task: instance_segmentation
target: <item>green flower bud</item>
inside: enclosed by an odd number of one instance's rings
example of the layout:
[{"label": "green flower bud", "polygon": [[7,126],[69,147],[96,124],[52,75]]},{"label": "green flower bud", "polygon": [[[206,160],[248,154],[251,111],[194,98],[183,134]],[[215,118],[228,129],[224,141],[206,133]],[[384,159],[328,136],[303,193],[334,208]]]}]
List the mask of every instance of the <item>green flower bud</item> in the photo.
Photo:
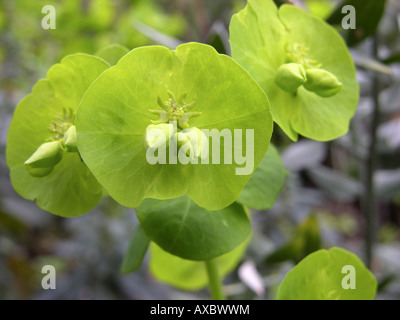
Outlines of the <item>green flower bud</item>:
[{"label": "green flower bud", "polygon": [[41,177],[46,175],[50,173],[53,168],[57,163],[61,161],[62,157],[62,148],[59,141],[53,141],[44,143],[35,151],[29,159],[25,161],[25,165],[29,173],[33,176],[37,177]]},{"label": "green flower bud", "polygon": [[78,152],[78,150],[76,142],[76,127],[73,125],[69,127],[67,131],[66,131],[62,140],[62,147],[68,152]]},{"label": "green flower bud", "polygon": [[[190,144],[190,138],[183,132],[182,131],[174,133],[172,138],[176,144],[177,146],[177,150],[179,150],[188,143]],[[189,158],[190,156],[190,149],[192,148],[191,144],[190,147],[188,144],[188,149],[186,150],[186,154]]]},{"label": "green flower bud", "polygon": [[196,127],[185,129],[175,134],[174,134],[173,138],[177,141],[178,150],[188,143],[191,145],[186,147],[186,155],[193,159],[200,158],[202,159],[208,157],[208,150],[209,152],[208,143],[208,138],[200,129]]},{"label": "green flower bud", "polygon": [[288,63],[280,66],[276,74],[275,79],[275,83],[283,90],[287,92],[292,93],[296,92],[298,88],[306,82],[306,72],[304,68],[301,64],[295,63]]},{"label": "green flower bud", "polygon": [[166,149],[169,145],[169,142],[172,136],[176,131],[176,126],[172,123],[164,123],[160,124],[154,124],[148,125],[145,132],[144,139],[145,149],[150,148],[158,148],[165,145]]},{"label": "green flower bud", "polygon": [[206,135],[198,128],[197,127],[194,127],[184,130],[185,134],[190,137],[190,140],[192,144],[194,153],[193,155],[189,155],[193,158],[199,158],[203,159],[208,157],[209,148],[208,139]]},{"label": "green flower bud", "polygon": [[307,82],[303,85],[306,89],[313,92],[322,97],[330,97],[335,95],[339,92],[342,87],[342,83],[331,73],[325,70],[321,69],[312,68],[306,70],[307,78]]}]

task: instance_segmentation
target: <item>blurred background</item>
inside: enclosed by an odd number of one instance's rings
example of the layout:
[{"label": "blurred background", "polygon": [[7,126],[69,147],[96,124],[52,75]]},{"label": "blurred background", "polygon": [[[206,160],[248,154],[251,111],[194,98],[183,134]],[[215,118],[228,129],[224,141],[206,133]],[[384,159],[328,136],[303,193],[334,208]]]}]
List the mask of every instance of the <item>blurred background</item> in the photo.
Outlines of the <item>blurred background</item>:
[{"label": "blurred background", "polygon": [[[0,0],[0,299],[208,299],[208,290],[191,292],[178,290],[155,280],[147,269],[148,257],[138,272],[122,276],[119,269],[132,232],[137,223],[134,210],[122,207],[109,198],[104,198],[96,209],[81,217],[66,219],[57,217],[41,210],[33,202],[24,200],[16,194],[10,183],[5,157],[7,131],[14,109],[22,98],[29,93],[37,80],[45,77],[49,67],[68,54],[79,52],[93,54],[109,44],[118,43],[130,49],[143,45],[160,44],[173,48],[183,42],[196,41],[211,44],[218,51],[229,55],[228,28],[231,16],[246,6],[244,0],[47,0]],[[396,0],[299,0],[291,2],[320,17],[337,27],[347,42],[357,67],[361,94],[359,106],[347,135],[335,141],[324,143],[301,139],[294,144],[275,126],[273,142],[279,150],[288,175],[283,189],[271,211],[253,211],[253,238],[238,268],[224,280],[224,290],[230,299],[275,299],[277,287],[287,272],[304,256],[317,249],[338,246],[354,252],[372,269],[379,282],[377,299],[400,299],[400,38],[400,2]],[[41,285],[41,267],[48,263],[57,268],[57,290],[42,290]],[[344,4],[354,4],[357,15],[357,29],[344,31],[339,27],[343,16],[341,9]],[[52,4],[56,10],[56,29],[42,30],[42,6]],[[290,1],[276,0],[277,5]]]}]

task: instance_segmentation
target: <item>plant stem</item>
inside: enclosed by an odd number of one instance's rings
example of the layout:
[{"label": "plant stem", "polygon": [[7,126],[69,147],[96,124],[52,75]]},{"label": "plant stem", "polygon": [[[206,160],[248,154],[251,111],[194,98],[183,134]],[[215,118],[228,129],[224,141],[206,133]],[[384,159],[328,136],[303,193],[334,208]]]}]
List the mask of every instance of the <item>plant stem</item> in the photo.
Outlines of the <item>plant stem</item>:
[{"label": "plant stem", "polygon": [[[378,74],[373,74],[372,87],[373,111],[371,123],[370,143],[369,145],[368,156],[365,165],[366,170],[365,175],[365,186],[363,210],[365,216],[366,222],[365,249],[367,267],[371,268],[372,255],[375,232],[376,224],[375,226],[376,214],[376,204],[374,182],[374,174],[376,169],[377,157],[377,131],[379,123],[380,114],[379,101],[379,83]],[[373,42],[372,54],[374,59],[376,59],[378,46],[377,42],[377,38],[375,35]]]},{"label": "plant stem", "polygon": [[209,283],[211,294],[212,299],[217,300],[225,300],[224,293],[223,295],[222,289],[222,285],[218,270],[217,264],[215,259],[213,259],[205,261],[208,276],[209,280]]}]

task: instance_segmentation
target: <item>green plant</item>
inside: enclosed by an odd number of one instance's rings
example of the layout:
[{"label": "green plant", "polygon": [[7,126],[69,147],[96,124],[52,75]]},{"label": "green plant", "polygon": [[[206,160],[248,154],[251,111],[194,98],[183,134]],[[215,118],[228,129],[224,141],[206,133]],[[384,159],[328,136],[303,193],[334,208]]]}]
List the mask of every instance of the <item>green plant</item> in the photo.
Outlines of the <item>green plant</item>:
[{"label": "green plant", "polygon": [[[354,64],[346,46],[339,34],[331,27],[321,20],[305,12],[297,7],[289,5],[283,5],[278,9],[272,1],[251,0],[245,9],[233,17],[230,26],[230,41],[232,48],[232,57],[246,68],[267,94],[271,103],[271,112],[275,121],[292,140],[296,141],[299,134],[315,140],[326,141],[331,140],[343,135],[348,131],[349,123],[356,109],[359,95]],[[299,68],[297,76],[293,67]]]},{"label": "green plant", "polygon": [[[137,207],[145,198],[168,199],[187,194],[199,205],[207,209],[214,210],[223,208],[234,202],[251,175],[236,175],[237,167],[229,163],[225,164],[226,156],[221,151],[221,165],[212,164],[214,159],[210,159],[209,164],[193,164],[169,163],[170,156],[168,152],[164,163],[149,164],[143,141],[146,128],[153,123],[159,123],[160,114],[165,117],[165,122],[177,120],[177,130],[185,129],[180,125],[187,115],[196,112],[198,116],[186,120],[186,124],[196,128],[224,130],[242,129],[244,137],[240,136],[243,151],[247,152],[245,129],[254,129],[254,166],[258,165],[267,150],[272,130],[272,124],[267,98],[247,72],[227,56],[220,55],[211,47],[195,43],[190,43],[178,47],[175,52],[159,46],[138,48],[125,55],[116,66],[103,73],[93,84],[82,100],[76,122],[78,133],[78,144],[82,158],[100,182],[114,199],[127,207]],[[174,104],[184,95],[187,103],[195,101],[193,109],[178,115],[170,115],[158,105],[169,101]],[[204,189],[205,179],[213,182]]]},{"label": "green plant", "polygon": [[[84,54],[77,54],[65,57],[60,63],[53,66],[48,72],[46,80],[39,80],[30,94],[20,102],[14,114],[8,134],[6,155],[13,187],[24,198],[36,201],[39,207],[55,214],[66,217],[81,215],[92,209],[98,202],[102,195],[102,188],[80,157],[78,152],[71,152],[61,151],[62,156],[59,162],[42,168],[42,178],[32,173],[29,163],[29,159],[40,146],[51,141],[60,143],[69,127],[74,123],[75,114],[82,97],[90,85],[109,65],[102,59]],[[43,173],[43,169],[49,171]]]},{"label": "green plant", "polygon": [[[377,285],[376,279],[372,274],[363,264],[358,257],[345,250],[338,248],[332,248],[329,250],[320,250],[313,253],[308,256],[289,272],[279,288],[278,294],[277,298],[283,300],[306,300],[310,299],[329,300],[369,300],[374,298],[376,293]],[[354,279],[346,278],[344,275],[352,276],[348,270],[353,270]],[[353,290],[350,290],[345,286],[350,285],[352,280],[354,285]],[[347,266],[351,266],[352,269]]]},{"label": "green plant", "polygon": [[[173,51],[161,46],[139,47],[131,51],[119,45],[106,47],[93,56],[78,54],[68,56],[48,70],[47,80],[40,80],[29,95],[17,106],[9,131],[7,145],[7,159],[13,186],[22,197],[36,201],[41,208],[60,216],[71,217],[86,213],[96,205],[105,191],[121,205],[135,208],[140,224],[134,232],[121,268],[121,272],[128,273],[138,269],[150,244],[150,269],[156,278],[183,289],[201,289],[209,282],[213,299],[224,299],[220,279],[237,266],[251,238],[250,209],[266,210],[272,207],[283,185],[287,174],[275,147],[270,144],[274,120],[293,141],[300,135],[320,141],[332,140],[346,133],[358,101],[358,89],[353,62],[344,43],[336,32],[322,21],[293,6],[284,5],[278,10],[273,1],[249,0],[247,7],[232,18],[230,30],[233,59],[228,56],[219,54],[210,46],[197,43],[182,44]],[[352,298],[373,299],[376,289],[376,280],[355,256],[343,250],[332,249],[311,254],[289,273],[278,293],[279,299],[321,299]],[[299,231],[290,243],[275,255],[296,260],[319,248],[319,238],[315,241],[315,225],[311,219]],[[340,265],[354,265],[364,286],[355,293],[347,295],[340,291]],[[324,277],[317,276],[304,297],[299,295],[310,272],[310,265],[317,265]],[[204,140],[215,129],[217,142],[204,148]],[[334,48],[323,45],[325,38],[329,38]],[[322,291],[312,289],[323,285]]]}]

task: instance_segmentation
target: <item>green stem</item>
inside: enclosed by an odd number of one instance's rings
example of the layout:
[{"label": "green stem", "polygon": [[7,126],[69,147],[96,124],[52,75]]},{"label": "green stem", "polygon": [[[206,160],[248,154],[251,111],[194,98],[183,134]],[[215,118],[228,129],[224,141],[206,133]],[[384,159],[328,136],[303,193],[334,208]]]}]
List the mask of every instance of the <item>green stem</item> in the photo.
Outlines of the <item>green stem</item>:
[{"label": "green stem", "polygon": [[[366,162],[365,190],[364,195],[364,207],[363,209],[366,221],[366,235],[365,240],[366,262],[367,267],[371,267],[372,256],[376,225],[376,199],[374,181],[374,174],[376,169],[377,157],[377,131],[380,117],[379,96],[379,83],[378,74],[373,74],[372,91],[372,95],[374,106],[372,117],[371,125],[370,142],[368,156]],[[373,58],[377,58],[377,51],[378,47],[377,42],[377,36],[374,37],[372,52],[373,54]]]},{"label": "green stem", "polygon": [[217,264],[215,259],[213,259],[205,261],[207,272],[209,280],[209,283],[211,294],[212,299],[217,300],[225,300],[225,298],[222,289],[222,285],[218,270]]}]

